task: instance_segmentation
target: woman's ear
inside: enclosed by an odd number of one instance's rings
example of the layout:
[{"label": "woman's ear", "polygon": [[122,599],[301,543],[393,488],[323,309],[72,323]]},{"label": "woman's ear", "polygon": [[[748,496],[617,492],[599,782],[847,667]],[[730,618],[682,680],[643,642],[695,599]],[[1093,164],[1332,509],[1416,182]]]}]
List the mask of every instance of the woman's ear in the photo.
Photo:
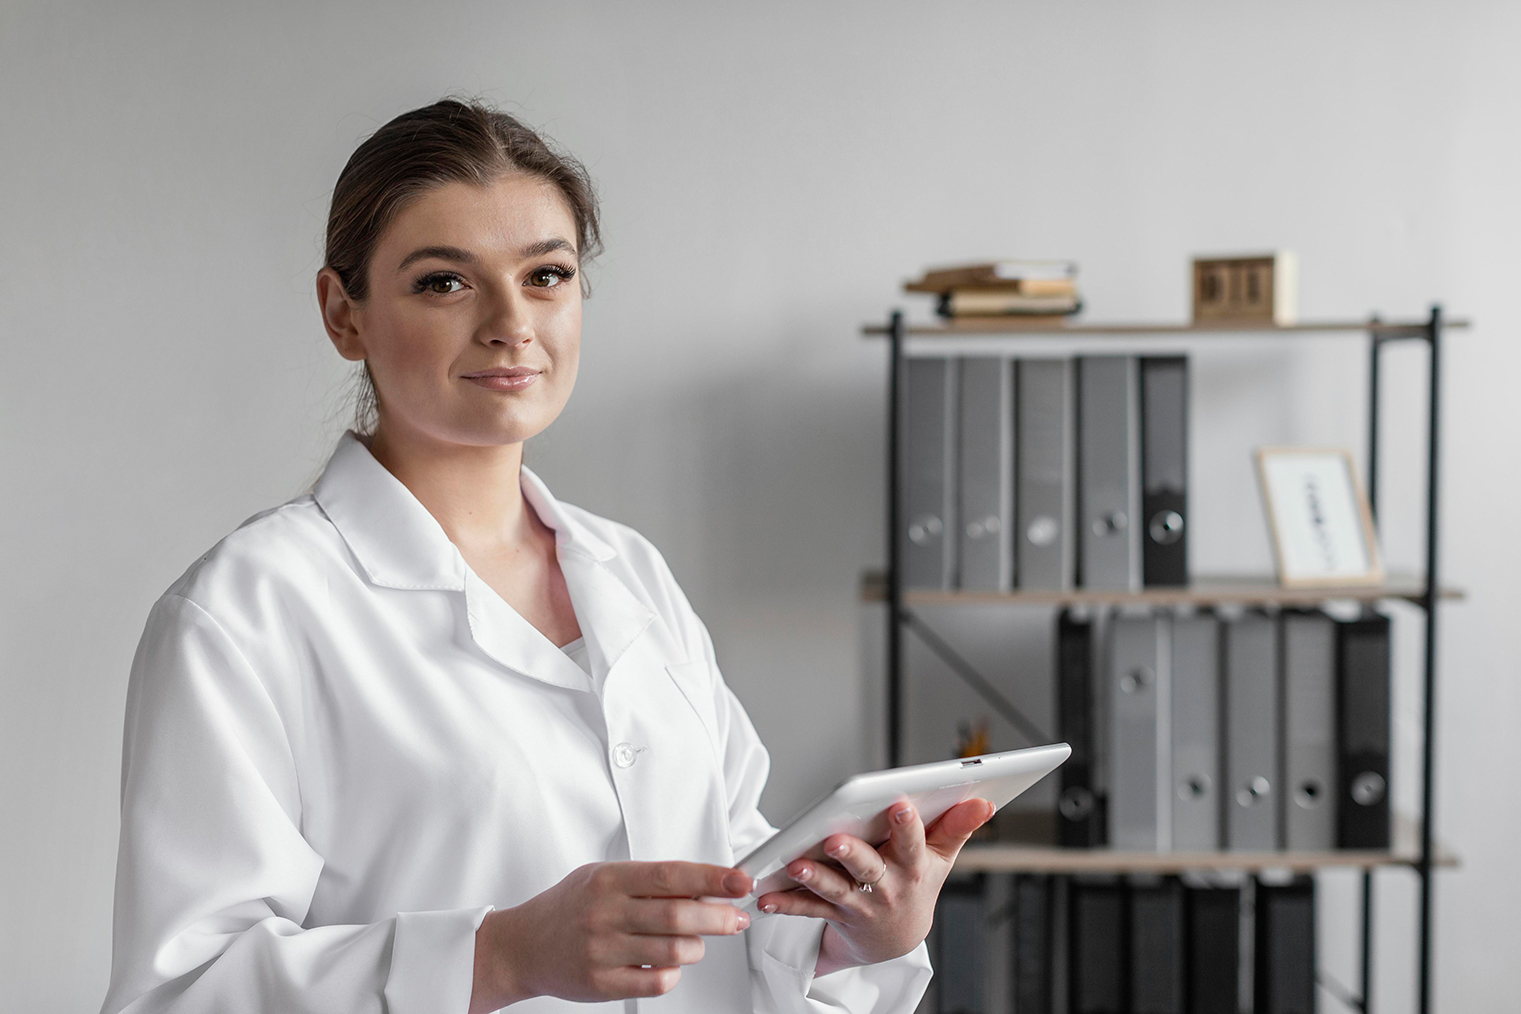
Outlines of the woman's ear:
[{"label": "woman's ear", "polygon": [[352,361],[361,361],[367,358],[355,319],[357,306],[347,293],[339,276],[332,268],[324,267],[319,271],[316,281],[318,301],[325,328],[338,353],[345,359]]}]

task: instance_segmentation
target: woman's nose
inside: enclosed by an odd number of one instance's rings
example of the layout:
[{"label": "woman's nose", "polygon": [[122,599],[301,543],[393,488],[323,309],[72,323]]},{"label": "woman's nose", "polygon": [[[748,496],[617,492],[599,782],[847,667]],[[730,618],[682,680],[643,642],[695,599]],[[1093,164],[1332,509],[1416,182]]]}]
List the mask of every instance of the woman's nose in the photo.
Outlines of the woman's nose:
[{"label": "woman's nose", "polygon": [[493,301],[491,312],[482,323],[478,333],[480,340],[489,345],[499,344],[514,347],[530,342],[533,337],[531,316],[527,311],[526,298],[509,288]]}]

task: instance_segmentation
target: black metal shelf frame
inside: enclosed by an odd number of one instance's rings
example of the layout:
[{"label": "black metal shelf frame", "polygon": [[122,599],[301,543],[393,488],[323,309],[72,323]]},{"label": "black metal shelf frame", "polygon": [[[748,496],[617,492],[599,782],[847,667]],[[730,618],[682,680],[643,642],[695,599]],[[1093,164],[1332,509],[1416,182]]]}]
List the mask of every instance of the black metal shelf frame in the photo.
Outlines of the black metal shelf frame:
[{"label": "black metal shelf frame", "polygon": [[[1368,497],[1376,518],[1380,451],[1380,366],[1383,349],[1392,342],[1423,341],[1428,347],[1426,506],[1424,587],[1416,603],[1425,618],[1423,693],[1422,786],[1419,820],[1420,844],[1415,870],[1418,881],[1418,1014],[1430,1014],[1432,989],[1434,834],[1435,801],[1437,605],[1439,600],[1440,416],[1440,390],[1444,320],[1441,306],[1433,305],[1425,322],[1411,325],[1387,325],[1374,315],[1365,324],[1369,342],[1368,379]],[[867,328],[867,334],[885,334],[889,347],[887,538],[886,592],[889,611],[886,652],[887,702],[887,745],[890,764],[902,763],[902,702],[905,632],[913,629],[950,668],[1018,727],[1031,725],[1023,714],[942,641],[905,605],[899,545],[901,473],[900,469],[903,369],[909,328],[901,311],[894,310],[884,328]],[[1367,1014],[1372,1006],[1373,869],[1363,870],[1361,895],[1359,992],[1341,999]],[[958,338],[996,332],[962,332]],[[1260,334],[1262,330],[1242,330],[1243,335]],[[1112,334],[1125,334],[1128,329],[1118,326]],[[1191,328],[1179,326],[1176,333],[1186,333]],[[1346,330],[1339,325],[1325,330]]]}]

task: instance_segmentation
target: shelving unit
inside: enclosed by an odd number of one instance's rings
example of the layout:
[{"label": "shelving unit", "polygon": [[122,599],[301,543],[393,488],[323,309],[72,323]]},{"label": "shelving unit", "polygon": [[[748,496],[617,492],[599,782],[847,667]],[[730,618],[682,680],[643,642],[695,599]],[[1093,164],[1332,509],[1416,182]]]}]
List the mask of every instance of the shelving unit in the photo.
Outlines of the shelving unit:
[{"label": "shelving unit", "polygon": [[[1107,873],[1175,874],[1193,871],[1235,871],[1248,872],[1281,871],[1308,873],[1329,867],[1368,870],[1380,867],[1416,867],[1420,860],[1420,831],[1411,821],[1395,821],[1393,847],[1387,851],[1377,850],[1276,851],[1268,852],[1157,852],[1047,847],[973,842],[964,847],[956,867],[963,872],[1044,873],[1062,874]],[[1458,865],[1456,856],[1439,848],[1433,858],[1433,867],[1452,868]]]},{"label": "shelving unit", "polygon": [[[903,600],[907,606],[942,605],[964,603],[1045,606],[1098,605],[1129,605],[1163,607],[1183,605],[1208,606],[1231,604],[1246,607],[1264,606],[1295,607],[1316,605],[1330,601],[1367,602],[1402,600],[1419,605],[1424,595],[1424,581],[1412,575],[1392,575],[1376,586],[1329,586],[1286,588],[1267,577],[1222,575],[1196,578],[1192,584],[1182,587],[1153,587],[1134,592],[1077,588],[1062,590],[1041,589],[1006,592],[917,589],[904,591]],[[884,571],[863,574],[861,592],[862,601],[887,601],[887,579]],[[1446,586],[1438,590],[1439,599],[1461,601],[1466,597],[1463,590]]]},{"label": "shelving unit", "polygon": [[[1422,786],[1420,809],[1411,822],[1396,822],[1394,846],[1389,851],[1147,853],[973,844],[963,850],[958,869],[985,872],[1180,872],[1186,870],[1287,870],[1307,872],[1333,867],[1362,869],[1361,984],[1353,1003],[1366,1012],[1371,1002],[1372,870],[1396,865],[1413,869],[1419,881],[1418,944],[1418,1012],[1430,1014],[1431,988],[1433,870],[1457,863],[1453,856],[1436,848],[1434,827],[1437,606],[1442,599],[1462,599],[1462,593],[1439,585],[1440,381],[1444,332],[1469,326],[1465,320],[1446,320],[1437,305],[1424,321],[1326,321],[1285,326],[1145,323],[1030,325],[1014,317],[909,325],[900,311],[893,311],[885,325],[866,325],[863,335],[888,339],[889,366],[887,527],[889,564],[878,582],[869,575],[863,583],[863,597],[884,600],[889,609],[886,646],[888,707],[886,736],[890,763],[902,763],[902,703],[905,632],[925,629],[913,612],[914,607],[996,602],[1037,606],[1078,605],[1309,605],[1336,600],[1362,601],[1405,600],[1420,608],[1424,616]],[[1168,335],[1304,339],[1349,333],[1366,335],[1369,344],[1367,484],[1376,516],[1381,412],[1379,375],[1382,349],[1392,341],[1420,341],[1428,346],[1425,570],[1421,576],[1392,576],[1376,587],[1282,588],[1269,578],[1201,577],[1186,587],[1117,592],[1088,590],[988,592],[905,590],[899,556],[900,436],[904,366],[907,338],[1025,337],[1106,340]],[[952,669],[997,708],[1004,709],[988,682],[963,664]]]}]

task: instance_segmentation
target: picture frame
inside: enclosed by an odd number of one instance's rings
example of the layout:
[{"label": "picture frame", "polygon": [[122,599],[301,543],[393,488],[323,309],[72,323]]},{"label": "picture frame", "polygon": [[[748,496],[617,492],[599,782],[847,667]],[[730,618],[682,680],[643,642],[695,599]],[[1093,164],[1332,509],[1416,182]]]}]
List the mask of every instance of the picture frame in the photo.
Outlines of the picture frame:
[{"label": "picture frame", "polygon": [[1256,452],[1257,469],[1274,548],[1279,583],[1285,587],[1358,587],[1382,584],[1385,575],[1371,507],[1358,478],[1351,453],[1343,448],[1307,447],[1263,447]]}]

